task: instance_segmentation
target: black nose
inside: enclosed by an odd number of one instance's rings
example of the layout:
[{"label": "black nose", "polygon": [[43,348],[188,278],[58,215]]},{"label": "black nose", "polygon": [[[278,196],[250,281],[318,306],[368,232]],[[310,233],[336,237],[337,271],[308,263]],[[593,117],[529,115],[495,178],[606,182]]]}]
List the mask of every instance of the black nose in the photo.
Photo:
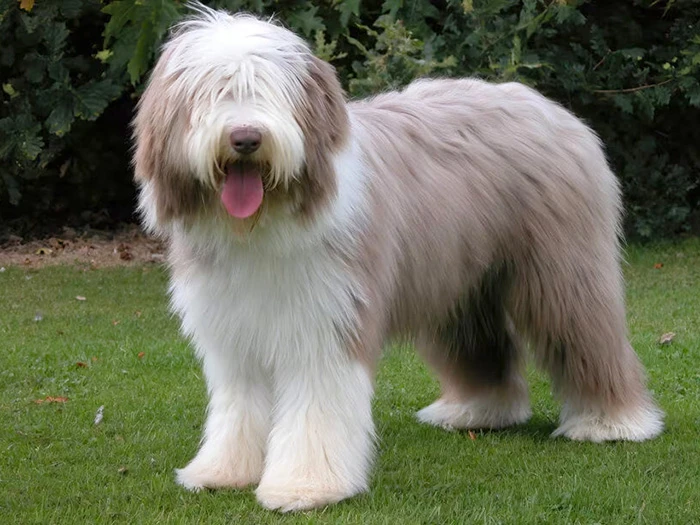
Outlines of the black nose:
[{"label": "black nose", "polygon": [[230,135],[230,143],[235,151],[242,154],[250,154],[256,151],[260,147],[262,139],[261,133],[256,129],[249,127],[242,127],[233,130]]}]

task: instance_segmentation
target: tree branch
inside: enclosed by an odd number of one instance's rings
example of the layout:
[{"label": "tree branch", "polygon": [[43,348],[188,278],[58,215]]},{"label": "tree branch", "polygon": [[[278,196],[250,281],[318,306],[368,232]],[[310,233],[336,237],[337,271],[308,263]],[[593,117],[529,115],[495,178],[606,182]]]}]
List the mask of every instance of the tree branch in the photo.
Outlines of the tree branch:
[{"label": "tree branch", "polygon": [[602,90],[592,90],[593,93],[604,94],[619,94],[630,93],[651,88],[657,87],[669,83],[674,79],[668,79],[658,83],[639,86],[638,87],[622,89]]}]

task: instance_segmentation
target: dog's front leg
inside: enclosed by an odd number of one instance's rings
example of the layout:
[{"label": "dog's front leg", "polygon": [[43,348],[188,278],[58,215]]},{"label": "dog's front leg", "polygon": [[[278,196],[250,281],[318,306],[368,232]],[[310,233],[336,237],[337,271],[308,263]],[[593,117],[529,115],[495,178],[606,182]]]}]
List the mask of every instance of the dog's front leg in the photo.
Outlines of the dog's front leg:
[{"label": "dog's front leg", "polygon": [[177,482],[187,489],[197,491],[203,488],[241,488],[258,482],[262,474],[266,441],[268,433],[271,408],[271,393],[266,375],[262,367],[251,358],[238,358],[233,352],[217,351],[213,346],[204,354],[203,362],[209,397],[206,423],[200,448],[196,456],[186,467],[177,470]]},{"label": "dog's front leg", "polygon": [[309,355],[291,355],[275,369],[275,406],[263,477],[256,492],[258,500],[264,507],[284,512],[314,508],[337,502],[366,490],[373,451],[374,430],[371,411],[373,384],[370,370],[366,365],[351,357],[339,345],[335,348],[326,348],[311,359]]}]

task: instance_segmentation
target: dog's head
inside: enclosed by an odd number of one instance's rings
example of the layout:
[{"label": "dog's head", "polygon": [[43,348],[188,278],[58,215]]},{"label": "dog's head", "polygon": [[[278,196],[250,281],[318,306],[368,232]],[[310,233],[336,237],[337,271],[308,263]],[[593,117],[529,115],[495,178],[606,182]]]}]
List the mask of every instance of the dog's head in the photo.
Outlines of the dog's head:
[{"label": "dog's head", "polygon": [[343,92],[332,66],[313,56],[307,44],[292,32],[276,24],[247,15],[233,15],[199,6],[196,15],[177,26],[164,48],[139,103],[134,123],[135,153],[134,157],[135,177],[140,187],[140,205],[147,227],[161,231],[174,222],[187,222],[199,217],[213,214],[235,221],[255,221],[266,208],[277,207],[307,219],[331,200],[337,189],[332,159],[347,141],[349,127]]}]

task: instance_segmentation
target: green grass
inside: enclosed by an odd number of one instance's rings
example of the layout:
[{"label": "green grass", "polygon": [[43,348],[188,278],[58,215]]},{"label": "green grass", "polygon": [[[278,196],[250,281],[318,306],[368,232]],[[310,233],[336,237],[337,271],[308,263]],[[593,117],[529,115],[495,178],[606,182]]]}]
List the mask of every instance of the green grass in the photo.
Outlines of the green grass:
[{"label": "green grass", "polygon": [[[700,517],[700,241],[680,244],[629,250],[627,271],[630,335],[647,368],[651,388],[667,414],[667,431],[658,439],[644,444],[620,443],[597,445],[549,439],[558,414],[545,377],[533,371],[529,372],[534,416],[528,425],[502,432],[478,432],[474,441],[466,433],[450,433],[417,424],[412,414],[435,398],[439,386],[408,348],[394,348],[385,354],[378,377],[375,413],[380,442],[370,493],[330,508],[291,516],[272,514],[257,507],[252,490],[188,493],[174,484],[173,469],[184,465],[196,451],[205,407],[205,392],[200,370],[166,307],[166,273],[156,267],[89,270],[64,266],[35,271],[13,267],[0,274],[0,521],[4,523],[364,523],[698,523]],[[659,335],[670,330],[678,334],[670,346],[658,346]],[[47,396],[66,396],[68,401],[59,405],[33,402]],[[103,422],[96,427],[92,422],[99,406],[105,405]],[[39,310],[44,319],[33,320]]]}]

